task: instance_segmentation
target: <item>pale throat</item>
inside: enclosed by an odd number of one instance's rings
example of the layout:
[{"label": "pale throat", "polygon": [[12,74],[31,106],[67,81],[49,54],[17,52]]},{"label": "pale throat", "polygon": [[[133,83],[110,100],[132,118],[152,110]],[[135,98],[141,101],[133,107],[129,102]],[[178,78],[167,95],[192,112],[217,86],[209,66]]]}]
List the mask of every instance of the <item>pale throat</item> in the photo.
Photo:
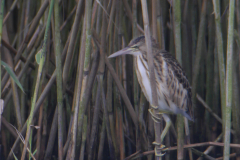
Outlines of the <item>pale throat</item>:
[{"label": "pale throat", "polygon": [[[150,103],[152,103],[152,98],[151,94],[152,95],[150,82],[148,68],[147,62],[142,58],[142,53],[141,55],[135,56],[134,55],[135,67],[136,71],[138,80],[142,90],[145,96]],[[147,71],[146,69],[147,67]]]},{"label": "pale throat", "polygon": [[131,53],[134,57],[139,56],[142,54],[141,51],[136,51]]}]

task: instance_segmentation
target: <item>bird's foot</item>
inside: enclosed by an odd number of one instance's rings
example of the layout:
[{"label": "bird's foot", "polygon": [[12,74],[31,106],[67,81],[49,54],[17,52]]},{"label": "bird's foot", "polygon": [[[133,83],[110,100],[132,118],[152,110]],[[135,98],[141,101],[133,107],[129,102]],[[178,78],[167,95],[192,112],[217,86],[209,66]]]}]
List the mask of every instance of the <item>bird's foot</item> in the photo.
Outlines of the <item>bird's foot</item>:
[{"label": "bird's foot", "polygon": [[167,152],[161,153],[161,151],[165,151],[169,149],[164,147],[166,146],[165,145],[158,143],[154,141],[152,144],[155,145],[155,156],[160,157],[164,156],[166,153]]},{"label": "bird's foot", "polygon": [[[154,122],[159,123],[160,123],[161,119],[161,118],[153,114],[153,109],[148,109],[148,110],[151,115]],[[162,113],[157,113],[160,114]]]},{"label": "bird's foot", "polygon": [[158,109],[158,106],[151,105],[152,108],[154,109]]}]

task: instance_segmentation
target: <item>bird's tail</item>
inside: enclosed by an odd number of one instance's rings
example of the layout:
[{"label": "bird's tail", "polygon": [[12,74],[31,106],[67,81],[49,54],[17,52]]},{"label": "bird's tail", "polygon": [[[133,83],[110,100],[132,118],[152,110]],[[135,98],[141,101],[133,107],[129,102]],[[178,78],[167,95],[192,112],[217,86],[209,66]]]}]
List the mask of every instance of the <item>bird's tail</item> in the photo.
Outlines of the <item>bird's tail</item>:
[{"label": "bird's tail", "polygon": [[170,104],[172,109],[174,109],[175,114],[180,114],[187,118],[189,120],[194,122],[194,120],[190,115],[186,113],[186,111],[181,109],[178,107],[177,107],[175,103],[172,103]]}]

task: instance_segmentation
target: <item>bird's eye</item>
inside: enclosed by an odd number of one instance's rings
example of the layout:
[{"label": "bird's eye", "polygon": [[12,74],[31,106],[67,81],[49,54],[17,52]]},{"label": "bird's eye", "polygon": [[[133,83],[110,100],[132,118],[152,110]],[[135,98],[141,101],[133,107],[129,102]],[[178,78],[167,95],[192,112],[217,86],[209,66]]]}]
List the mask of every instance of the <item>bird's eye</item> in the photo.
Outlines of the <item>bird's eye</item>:
[{"label": "bird's eye", "polygon": [[132,48],[136,49],[140,48],[138,46],[133,46]]}]

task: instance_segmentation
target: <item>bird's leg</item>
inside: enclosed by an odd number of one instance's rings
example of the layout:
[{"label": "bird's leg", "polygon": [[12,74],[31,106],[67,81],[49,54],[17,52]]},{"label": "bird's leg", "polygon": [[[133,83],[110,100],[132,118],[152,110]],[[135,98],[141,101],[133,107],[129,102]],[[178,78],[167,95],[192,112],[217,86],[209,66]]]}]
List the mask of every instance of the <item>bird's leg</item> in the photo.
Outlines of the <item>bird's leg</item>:
[{"label": "bird's leg", "polygon": [[163,117],[166,123],[165,127],[161,134],[161,142],[162,142],[168,131],[171,125],[171,121],[169,117],[167,115],[163,115]]},{"label": "bird's leg", "polygon": [[[169,117],[166,115],[164,115],[164,112],[158,112],[160,113],[156,113],[160,115],[161,114],[162,114],[164,119],[166,123],[164,130],[162,131],[161,138],[161,142],[162,142],[169,129],[171,125],[171,121]],[[152,116],[152,119],[155,121],[153,122],[160,123],[161,118],[157,116],[154,115],[152,111],[154,109],[150,109],[148,110]]]},{"label": "bird's leg", "polygon": [[[157,150],[162,150],[162,149],[166,150],[169,148],[165,148],[165,145],[163,145],[160,143],[158,143],[154,141],[153,144],[154,146],[155,144],[155,156],[156,156],[160,157],[165,155],[165,153],[161,154],[160,153],[159,155]],[[160,123],[161,118],[157,116],[158,115],[165,114],[162,112],[158,112],[156,116],[155,114],[154,116],[153,112],[153,109],[157,109],[159,107],[153,107],[152,105],[152,108],[148,110],[151,115],[154,122],[159,123]],[[168,124],[166,120],[166,124],[166,125],[164,129],[162,134],[161,135],[161,143],[166,134],[168,130],[171,123],[171,120],[169,126],[167,124]],[[167,116],[166,117],[170,120]],[[165,121],[165,118],[164,119]]]}]

